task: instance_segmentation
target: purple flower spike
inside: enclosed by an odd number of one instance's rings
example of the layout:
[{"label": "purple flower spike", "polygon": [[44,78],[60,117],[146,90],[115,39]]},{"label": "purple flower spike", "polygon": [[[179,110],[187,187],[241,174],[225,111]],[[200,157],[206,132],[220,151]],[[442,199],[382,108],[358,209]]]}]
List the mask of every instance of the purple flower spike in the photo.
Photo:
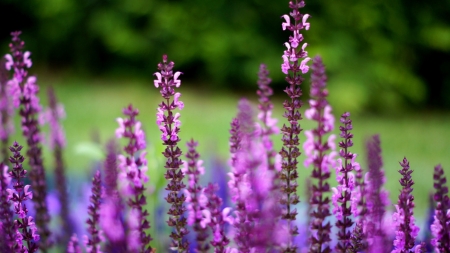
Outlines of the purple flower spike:
[{"label": "purple flower spike", "polygon": [[8,193],[7,189],[11,181],[11,177],[8,172],[8,167],[1,163],[0,164],[0,252],[13,252],[13,248],[15,241],[15,229],[13,221],[13,214],[10,208],[10,204],[8,198]]},{"label": "purple flower spike", "polygon": [[128,225],[133,232],[128,235],[128,244],[129,250],[138,250],[142,252],[151,252],[152,248],[148,245],[153,238],[145,231],[150,228],[150,224],[147,218],[149,214],[144,208],[147,203],[145,194],[144,193],[146,189],[144,185],[148,180],[147,171],[147,161],[145,157],[146,153],[145,151],[146,145],[145,135],[141,127],[141,122],[136,120],[136,116],[140,113],[130,105],[122,111],[128,118],[124,119],[118,118],[119,127],[116,131],[116,137],[129,139],[128,145],[123,148],[127,156],[118,155],[119,167],[121,171],[119,176],[124,179],[124,195],[129,196],[127,203],[131,210]]},{"label": "purple flower spike", "polygon": [[405,157],[401,163],[402,169],[398,172],[403,176],[399,181],[402,187],[398,200],[398,204],[396,206],[396,211],[393,215],[393,219],[396,229],[396,237],[394,241],[394,250],[391,251],[391,253],[407,253],[414,248],[415,240],[419,232],[419,227],[414,224],[415,220],[413,210],[415,205],[414,202],[414,198],[412,194],[414,181],[412,180],[411,175],[413,171],[410,168],[408,160]]},{"label": "purple flower spike", "polygon": [[8,155],[9,137],[14,131],[14,125],[12,119],[14,111],[12,105],[11,96],[9,95],[7,83],[8,83],[8,71],[6,68],[4,59],[0,59],[0,139],[2,143],[1,151],[2,157],[1,159],[6,163],[8,159]]},{"label": "purple flower spike", "polygon": [[390,250],[392,246],[389,246],[389,239],[386,234],[386,228],[383,222],[386,211],[386,207],[390,205],[390,203],[387,190],[383,187],[386,180],[382,166],[383,166],[381,151],[380,135],[373,135],[366,144],[367,152],[368,175],[366,173],[366,188],[365,192],[366,198],[366,211],[364,224],[367,241],[371,243],[368,246],[368,253],[386,252]]},{"label": "purple flower spike", "polygon": [[[10,189],[7,189],[8,193],[8,200],[13,202],[14,212],[18,217],[14,222],[16,230],[16,245],[14,246],[17,252],[35,252],[39,249],[37,243],[40,239],[33,217],[28,216],[28,210],[24,202],[33,198],[33,194],[29,189],[31,185],[24,185],[23,178],[27,176],[27,171],[23,169],[22,163],[25,159],[20,152],[22,148],[17,142],[14,142],[13,146],[9,147],[12,154],[9,159],[12,165],[12,169],[9,173],[14,182],[13,186],[14,190]],[[25,247],[23,241],[27,242]]]},{"label": "purple flower spike", "polygon": [[437,165],[434,169],[434,187],[436,191],[434,195],[434,200],[437,202],[436,207],[433,224],[431,226],[431,230],[433,235],[433,239],[431,240],[431,244],[435,247],[435,251],[439,253],[449,253],[450,251],[450,200],[448,196],[448,188],[446,184],[447,180],[444,174],[444,171],[441,165]]},{"label": "purple flower spike", "polygon": [[70,223],[69,210],[69,206],[66,185],[65,165],[63,159],[63,150],[66,144],[64,132],[60,123],[60,120],[66,116],[62,105],[57,103],[56,97],[53,88],[49,86],[48,91],[49,107],[44,114],[45,121],[50,125],[50,148],[53,149],[53,153],[55,166],[55,182],[58,193],[58,197],[61,207],[60,216],[62,224],[63,242],[64,246],[68,242],[73,231],[73,227]]},{"label": "purple flower spike", "polygon": [[217,184],[213,184],[209,183],[207,187],[203,191],[204,195],[207,200],[206,205],[206,209],[202,211],[205,218],[202,224],[210,227],[212,231],[213,237],[211,244],[214,248],[214,253],[224,253],[229,251],[226,246],[230,243],[229,239],[226,237],[224,229],[225,221],[231,209],[230,208],[226,208],[221,211],[220,209],[223,202],[221,198],[216,195],[218,188]]},{"label": "purple flower spike", "polygon": [[165,166],[167,170],[165,177],[169,182],[166,188],[169,192],[165,199],[171,206],[168,212],[170,216],[167,222],[169,226],[175,229],[170,236],[172,239],[171,249],[180,252],[187,252],[189,245],[184,238],[189,232],[186,228],[186,219],[184,216],[186,209],[184,205],[186,198],[181,191],[186,187],[183,182],[184,176],[180,169],[182,162],[179,157],[183,154],[178,146],[179,139],[178,134],[181,123],[179,119],[180,113],[174,113],[175,108],[180,110],[185,106],[182,102],[178,100],[180,93],[176,93],[174,88],[179,87],[181,81],[177,79],[182,72],[177,72],[173,73],[174,62],[167,60],[167,55],[163,55],[163,62],[158,64],[158,71],[154,74],[158,79],[154,81],[155,87],[160,88],[160,93],[164,99],[159,105],[157,116],[157,123],[159,128],[162,133],[161,139],[166,147],[163,153],[167,160]]},{"label": "purple flower spike", "polygon": [[22,132],[27,142],[28,147],[27,154],[29,158],[29,164],[31,168],[30,175],[34,196],[33,200],[36,210],[36,223],[40,231],[41,239],[39,246],[41,251],[45,253],[51,245],[48,239],[50,235],[50,231],[48,225],[50,222],[50,218],[47,205],[46,206],[47,191],[45,171],[42,160],[41,133],[38,124],[38,114],[41,110],[38,95],[39,88],[36,82],[36,77],[32,76],[28,76],[27,69],[31,67],[30,51],[23,53],[24,43],[19,37],[22,32],[12,32],[12,42],[10,45],[11,55],[4,56],[7,59],[6,68],[14,72],[13,79],[8,82],[10,94],[12,98],[15,107],[21,107],[19,113],[21,117]]},{"label": "purple flower spike", "polygon": [[100,213],[100,226],[103,231],[107,241],[105,245],[105,252],[126,252],[127,250],[125,233],[126,235],[126,229],[122,218],[124,214],[124,207],[123,202],[119,194],[118,185],[118,169],[117,158],[118,154],[117,145],[114,140],[110,140],[107,144],[107,155],[104,163],[105,175],[105,194],[104,201],[101,206]]},{"label": "purple flower spike", "polygon": [[100,171],[97,170],[92,181],[93,185],[91,190],[92,194],[90,198],[91,205],[88,208],[88,213],[90,217],[86,222],[88,226],[88,231],[91,237],[85,240],[86,248],[87,253],[101,253],[100,248],[102,240],[102,232],[99,228],[99,220],[100,216],[99,212],[101,203],[102,188],[101,187],[101,178]]},{"label": "purple flower spike", "polygon": [[82,253],[81,249],[79,245],[78,239],[76,234],[73,234],[68,243],[67,252],[68,253]]},{"label": "purple flower spike", "polygon": [[257,94],[259,97],[259,103],[258,107],[259,111],[258,118],[261,121],[262,125],[259,130],[261,138],[262,138],[263,146],[266,150],[269,167],[267,167],[271,170],[275,170],[275,166],[274,162],[276,153],[273,149],[273,141],[271,140],[271,136],[279,133],[280,129],[276,126],[277,120],[272,118],[273,104],[270,100],[270,96],[273,96],[273,91],[270,87],[271,79],[268,77],[269,73],[265,64],[261,64],[260,69],[258,75],[259,76],[258,83],[259,89],[257,90]]},{"label": "purple flower spike", "polygon": [[196,248],[197,252],[207,252],[209,248],[209,244],[205,242],[208,237],[208,232],[207,228],[201,225],[202,217],[203,219],[202,212],[205,209],[204,204],[201,198],[202,187],[199,185],[199,181],[200,175],[204,175],[204,169],[202,166],[203,161],[199,159],[200,155],[196,150],[198,143],[192,140],[187,143],[188,149],[186,156],[188,160],[185,167],[182,170],[184,174],[188,175],[188,186],[185,192],[187,197],[186,198],[188,213],[188,217],[187,221],[189,225],[193,226],[194,231],[196,232],[196,236],[197,246]]},{"label": "purple flower spike", "polygon": [[354,223],[351,218],[352,212],[350,202],[355,192],[355,177],[352,173],[352,171],[360,169],[359,163],[355,162],[356,154],[351,153],[348,149],[353,146],[353,140],[352,142],[353,135],[350,131],[352,129],[352,121],[350,118],[350,113],[346,112],[341,117],[340,122],[344,125],[339,128],[341,132],[339,137],[343,138],[343,141],[339,142],[340,151],[339,153],[342,159],[338,159],[338,166],[336,166],[336,175],[338,186],[332,188],[333,191],[332,200],[334,207],[333,212],[336,216],[337,220],[336,225],[339,229],[338,236],[338,243],[335,251],[345,253],[347,248],[351,247],[350,243],[351,235],[349,230]]},{"label": "purple flower spike", "polygon": [[309,131],[304,131],[307,138],[303,146],[307,157],[305,161],[305,166],[314,165],[311,177],[318,182],[311,187],[312,195],[310,201],[312,210],[311,214],[311,229],[313,230],[310,235],[311,246],[309,252],[315,253],[330,252],[329,242],[331,241],[331,226],[329,222],[325,223],[325,219],[331,215],[329,205],[330,199],[324,196],[330,191],[330,187],[327,181],[330,177],[330,168],[335,167],[335,163],[334,156],[336,156],[334,140],[336,135],[331,135],[326,139],[326,135],[330,133],[334,128],[334,117],[331,113],[331,108],[327,100],[328,92],[326,88],[326,81],[325,68],[320,57],[316,56],[313,60],[311,80],[312,80],[310,92],[311,92],[310,109],[305,111],[305,116],[309,119],[317,122],[317,127]]},{"label": "purple flower spike", "polygon": [[[291,206],[299,203],[299,199],[296,193],[298,184],[297,181],[298,176],[297,167],[298,162],[297,159],[301,154],[298,146],[300,145],[298,136],[302,130],[299,123],[302,117],[299,111],[302,105],[300,99],[302,92],[300,86],[304,79],[301,75],[308,72],[309,68],[306,64],[310,59],[307,55],[306,46],[305,42],[300,48],[299,46],[303,39],[303,35],[299,32],[303,29],[309,29],[309,23],[305,23],[309,15],[300,13],[300,8],[303,8],[305,4],[303,0],[296,2],[290,1],[289,6],[292,10],[289,15],[283,15],[282,18],[286,21],[282,25],[283,30],[288,30],[292,32],[292,36],[289,37],[289,42],[285,42],[286,49],[282,57],[283,58],[282,71],[286,76],[286,80],[290,85],[285,89],[285,93],[289,96],[290,100],[286,100],[283,104],[286,111],[283,116],[289,121],[288,127],[284,124],[281,130],[282,134],[283,147],[280,152],[282,159],[282,169],[278,177],[281,181],[281,190],[284,195],[281,199],[280,203],[283,207],[282,212],[282,219],[286,220],[288,224],[289,237],[288,242],[283,252],[296,252],[297,248],[293,243],[294,238],[298,233],[298,227],[294,224],[297,214],[296,209],[292,210]],[[291,24],[291,16],[293,20]]]}]

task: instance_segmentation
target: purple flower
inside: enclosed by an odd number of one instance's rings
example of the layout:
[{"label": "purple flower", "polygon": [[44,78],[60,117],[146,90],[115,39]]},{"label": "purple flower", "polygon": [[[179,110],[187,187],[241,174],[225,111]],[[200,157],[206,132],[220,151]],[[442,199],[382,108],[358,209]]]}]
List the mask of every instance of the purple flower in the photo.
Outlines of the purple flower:
[{"label": "purple flower", "polygon": [[444,175],[444,171],[441,165],[437,165],[434,169],[434,187],[436,191],[434,195],[434,199],[436,202],[436,207],[433,224],[431,226],[431,230],[433,237],[431,244],[435,247],[435,251],[439,253],[446,253],[450,248],[450,201],[448,195],[448,188],[446,184],[446,176]]},{"label": "purple flower", "polygon": [[[16,237],[16,247],[21,253],[22,251],[29,252],[35,252],[39,249],[37,243],[40,239],[36,226],[32,217],[28,215],[28,210],[24,202],[33,198],[33,193],[29,191],[30,185],[25,185],[22,179],[26,177],[27,171],[23,169],[22,163],[25,159],[20,152],[22,148],[17,142],[15,142],[10,148],[12,155],[9,159],[13,168],[9,173],[11,178],[14,180],[13,189],[7,189],[8,193],[8,200],[13,202],[14,208],[14,212],[18,217],[14,222],[16,230],[17,228]],[[26,240],[26,247],[21,241]]]},{"label": "purple flower", "polygon": [[69,210],[69,206],[66,186],[67,184],[65,172],[65,165],[63,159],[63,150],[66,144],[64,132],[62,127],[59,121],[66,116],[62,105],[57,103],[56,97],[53,90],[50,86],[48,89],[49,107],[41,116],[43,116],[43,121],[48,122],[50,129],[49,147],[53,150],[54,162],[55,182],[58,194],[58,199],[61,206],[61,210],[60,215],[63,228],[61,232],[63,233],[62,244],[66,245],[69,240],[72,233],[74,232],[72,224],[70,224]]},{"label": "purple flower", "polygon": [[269,231],[276,231],[280,228],[277,225],[277,217],[281,215],[277,201],[279,196],[274,185],[275,175],[275,165],[271,169],[270,160],[260,158],[269,156],[260,135],[260,131],[255,128],[255,123],[253,119],[253,111],[250,103],[245,99],[241,99],[238,106],[239,110],[237,119],[232,122],[232,136],[230,140],[230,150],[232,154],[231,164],[232,170],[230,174],[229,186],[232,197],[232,201],[236,203],[236,208],[234,215],[233,225],[236,245],[239,252],[259,251],[263,249],[270,249],[278,246],[279,244]]},{"label": "purple flower", "polygon": [[186,198],[181,191],[186,187],[183,182],[184,174],[179,170],[182,163],[180,159],[182,152],[178,146],[179,138],[178,134],[181,123],[179,119],[180,113],[174,113],[175,108],[181,110],[185,106],[179,99],[181,93],[176,93],[174,88],[180,86],[181,82],[178,78],[182,72],[177,72],[173,73],[174,62],[167,60],[167,55],[163,55],[163,62],[158,64],[158,71],[154,75],[158,78],[154,82],[156,88],[160,88],[160,93],[164,99],[159,105],[157,116],[157,125],[162,133],[161,138],[166,148],[163,154],[166,159],[165,167],[167,171],[164,177],[168,180],[168,184],[166,188],[169,192],[165,199],[171,206],[168,212],[169,216],[168,225],[176,230],[171,233],[172,242],[171,249],[181,252],[185,252],[189,249],[189,244],[184,238],[188,233],[186,227],[186,219],[184,216],[185,209],[184,204]]},{"label": "purple flower", "polygon": [[188,160],[182,170],[184,174],[188,175],[188,186],[185,191],[186,195],[186,199],[188,214],[187,223],[192,226],[196,234],[196,243],[197,241],[196,250],[198,252],[207,252],[209,248],[209,244],[205,242],[208,236],[207,228],[201,224],[202,218],[203,220],[202,212],[205,208],[205,199],[201,198],[202,187],[199,185],[199,181],[200,175],[204,175],[204,169],[202,165],[203,161],[199,159],[200,155],[196,150],[198,143],[191,139],[187,144],[188,148],[188,152],[186,153],[186,157]]},{"label": "purple flower", "polygon": [[0,238],[0,252],[9,252],[13,251],[13,248],[15,240],[15,231],[13,220],[13,214],[10,208],[10,204],[8,200],[8,187],[11,181],[11,177],[8,172],[8,167],[1,163],[0,164],[0,233],[1,237]]},{"label": "purple flower", "polygon": [[78,239],[76,235],[77,234],[73,234],[69,241],[67,248],[67,253],[82,253],[81,249],[79,245]]},{"label": "purple flower", "polygon": [[144,208],[147,202],[144,193],[146,189],[144,185],[148,180],[147,171],[147,161],[145,157],[146,153],[145,151],[146,145],[145,135],[141,127],[141,122],[137,121],[136,116],[140,113],[130,105],[122,111],[128,118],[124,119],[118,118],[119,127],[116,131],[117,138],[126,138],[130,141],[124,148],[126,156],[118,155],[119,164],[118,166],[120,170],[119,177],[125,180],[120,181],[123,183],[122,194],[128,197],[127,204],[131,208],[128,221],[128,225],[131,231],[128,236],[127,241],[133,243],[128,243],[129,250],[136,250],[144,252],[151,252],[152,248],[148,245],[152,239],[150,235],[144,231],[150,228],[150,224],[147,218],[149,214]]},{"label": "purple flower", "polygon": [[38,124],[38,113],[42,110],[37,95],[39,88],[36,83],[36,77],[32,76],[28,76],[27,70],[32,65],[29,52],[23,53],[24,42],[19,37],[22,32],[12,32],[12,42],[10,45],[11,55],[4,56],[7,59],[6,68],[14,71],[13,78],[9,83],[11,95],[13,98],[13,103],[16,107],[21,106],[20,112],[21,118],[22,132],[28,144],[27,156],[29,157],[29,164],[31,168],[30,175],[34,196],[33,201],[36,207],[36,223],[41,235],[41,241],[39,246],[42,251],[46,251],[50,245],[48,240],[50,233],[48,226],[50,219],[48,208],[46,204],[47,191],[45,171],[42,160],[41,133]]},{"label": "purple flower", "polygon": [[408,160],[405,157],[401,163],[402,169],[398,171],[402,176],[400,183],[402,187],[398,200],[398,204],[396,206],[396,211],[393,215],[393,219],[396,230],[396,237],[394,241],[394,249],[390,252],[395,253],[403,253],[408,252],[414,248],[415,240],[419,232],[419,227],[415,225],[415,219],[413,210],[415,205],[414,202],[414,198],[412,194],[414,181],[412,180],[411,175],[413,171],[410,168]]},{"label": "purple flower", "polygon": [[90,200],[91,204],[88,208],[88,213],[90,217],[86,222],[88,226],[88,231],[90,235],[90,239],[86,237],[85,241],[86,251],[89,253],[101,253],[100,248],[100,244],[103,240],[102,235],[101,237],[102,232],[99,228],[100,209],[102,196],[101,179],[100,171],[97,170],[93,178],[92,183],[92,187]]},{"label": "purple flower", "polygon": [[209,183],[208,186],[203,189],[204,196],[207,200],[205,204],[205,208],[202,212],[203,216],[202,225],[203,227],[208,226],[212,229],[213,238],[211,244],[214,248],[214,253],[224,253],[230,250],[226,247],[230,242],[225,233],[224,228],[225,222],[230,211],[230,208],[226,208],[221,211],[220,208],[222,205],[222,199],[216,195],[218,188],[217,184],[213,184]]},{"label": "purple flower", "polygon": [[1,152],[3,157],[2,158],[5,163],[8,157],[9,136],[14,132],[14,126],[12,118],[14,111],[12,104],[11,95],[10,97],[7,84],[8,82],[8,72],[5,65],[6,65],[3,59],[0,59],[0,139],[2,142]]},{"label": "purple flower", "polygon": [[[328,182],[330,175],[330,167],[335,167],[334,157],[336,154],[334,140],[336,135],[330,135],[326,141],[326,135],[330,133],[334,128],[334,117],[331,113],[331,107],[328,103],[327,98],[328,92],[326,88],[326,78],[324,66],[320,57],[316,56],[313,60],[310,91],[312,99],[309,102],[310,108],[305,111],[306,118],[317,122],[317,128],[305,132],[307,139],[304,143],[303,147],[307,156],[304,166],[306,167],[313,163],[313,168],[311,177],[317,180],[317,184],[313,184],[311,188],[312,194],[310,201],[312,212],[308,214],[311,215],[310,225],[312,230],[310,239],[311,243],[310,252],[326,252],[330,250],[329,243],[331,240],[331,226],[329,222],[325,222],[326,218],[331,215],[329,207],[330,200],[324,195],[331,191]],[[336,202],[338,200],[335,195],[332,201]]]},{"label": "purple flower", "polygon": [[257,90],[257,94],[259,97],[259,101],[258,110],[259,108],[258,118],[262,125],[257,125],[257,130],[262,140],[263,146],[266,150],[269,169],[271,170],[275,170],[274,160],[275,160],[276,153],[273,149],[273,141],[271,140],[271,136],[279,133],[280,129],[276,126],[277,120],[272,118],[273,104],[270,100],[270,96],[273,96],[273,91],[269,85],[272,80],[268,77],[269,73],[265,64],[261,64],[260,69],[258,75],[259,76],[258,83],[259,89]]},{"label": "purple flower", "polygon": [[339,128],[341,132],[339,137],[343,138],[343,141],[339,142],[340,151],[339,153],[342,159],[338,159],[338,166],[336,166],[336,178],[338,183],[337,187],[332,188],[333,191],[332,200],[334,207],[333,212],[336,216],[337,220],[336,225],[339,229],[338,236],[338,243],[336,247],[336,252],[345,252],[348,247],[350,247],[350,231],[348,231],[354,223],[351,219],[351,201],[355,204],[356,200],[351,196],[355,194],[355,178],[351,171],[360,169],[358,164],[355,160],[357,154],[350,153],[348,149],[353,146],[353,140],[352,142],[353,135],[350,131],[352,129],[352,120],[349,118],[351,113],[347,112],[341,116],[340,122],[344,125]]},{"label": "purple flower", "polygon": [[[289,15],[283,15],[285,22],[282,23],[283,30],[288,30],[294,33],[289,39],[289,42],[285,43],[287,49],[284,52],[283,57],[282,71],[286,76],[286,80],[290,85],[285,89],[285,93],[289,96],[290,100],[286,100],[283,104],[286,111],[283,116],[288,120],[289,124],[288,126],[284,124],[281,130],[283,136],[282,138],[283,146],[280,152],[282,159],[282,169],[278,176],[281,180],[281,191],[283,195],[280,202],[283,207],[282,212],[282,219],[287,221],[289,236],[288,243],[282,252],[294,252],[298,249],[293,243],[295,237],[298,233],[298,228],[294,223],[297,213],[295,209],[291,211],[291,206],[299,203],[299,199],[296,193],[297,189],[297,182],[298,174],[297,170],[298,158],[300,154],[299,145],[299,135],[302,130],[298,121],[302,118],[299,110],[302,104],[300,100],[302,93],[300,86],[304,79],[301,74],[304,74],[310,69],[306,64],[310,59],[305,51],[306,43],[303,44],[301,48],[298,47],[303,40],[303,35],[299,32],[303,29],[309,29],[309,23],[306,23],[307,14],[302,14],[299,9],[304,7],[304,0],[294,2],[290,1],[289,6],[292,10]],[[291,16],[293,20],[291,23]]]},{"label": "purple flower", "polygon": [[366,200],[365,219],[364,223],[366,236],[369,243],[367,252],[374,253],[382,251],[384,252],[389,251],[391,247],[387,245],[389,240],[386,233],[386,224],[383,223],[386,211],[386,207],[390,205],[390,202],[388,196],[388,191],[383,188],[386,179],[382,168],[383,164],[381,152],[380,139],[379,135],[373,135],[366,144],[367,156],[368,172],[365,177],[365,190]]}]

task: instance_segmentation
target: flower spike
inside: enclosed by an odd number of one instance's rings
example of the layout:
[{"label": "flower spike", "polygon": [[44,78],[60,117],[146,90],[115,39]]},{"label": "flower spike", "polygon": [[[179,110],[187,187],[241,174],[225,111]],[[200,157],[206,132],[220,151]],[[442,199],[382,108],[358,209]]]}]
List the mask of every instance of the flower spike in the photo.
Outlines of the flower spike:
[{"label": "flower spike", "polygon": [[289,85],[284,92],[290,97],[283,104],[286,111],[283,116],[288,120],[289,125],[284,124],[281,130],[283,135],[282,140],[283,146],[280,152],[282,159],[282,169],[278,176],[281,181],[281,191],[284,196],[279,200],[282,206],[282,219],[286,220],[289,233],[288,242],[282,252],[296,252],[298,247],[293,244],[294,238],[298,233],[298,229],[295,223],[297,212],[291,207],[300,202],[296,193],[298,183],[297,160],[301,153],[298,146],[300,145],[298,136],[302,130],[299,123],[302,117],[299,111],[302,105],[300,99],[302,92],[300,86],[304,79],[301,75],[306,73],[309,69],[306,64],[308,60],[306,51],[302,48],[298,48],[299,43],[303,41],[303,36],[299,31],[306,28],[303,24],[302,18],[306,15],[301,13],[299,9],[304,6],[304,1],[289,1],[289,6],[292,10],[289,17],[288,15],[283,15],[285,22],[282,23],[282,29],[292,31],[294,36],[290,36],[289,41],[282,57],[283,61],[281,68],[283,73],[286,74],[286,80]]},{"label": "flower spike", "polygon": [[174,62],[168,60],[167,55],[163,55],[163,61],[157,65],[159,71],[154,74],[158,78],[155,82],[155,87],[160,88],[160,92],[164,100],[159,104],[159,108],[157,114],[157,124],[162,134],[161,139],[166,147],[163,154],[166,159],[165,167],[167,170],[165,176],[169,183],[166,188],[169,192],[165,199],[171,206],[168,212],[169,216],[168,225],[174,229],[170,236],[172,239],[171,249],[181,252],[187,252],[189,245],[185,238],[189,231],[186,228],[187,221],[184,215],[186,208],[184,205],[186,198],[182,191],[186,187],[183,182],[184,174],[180,169],[182,162],[180,158],[182,152],[178,146],[180,139],[178,135],[181,123],[179,119],[180,113],[174,113],[175,108],[181,110],[185,106],[179,99],[180,93],[176,93],[174,88],[180,86],[181,82],[178,78],[181,72],[173,73]]}]

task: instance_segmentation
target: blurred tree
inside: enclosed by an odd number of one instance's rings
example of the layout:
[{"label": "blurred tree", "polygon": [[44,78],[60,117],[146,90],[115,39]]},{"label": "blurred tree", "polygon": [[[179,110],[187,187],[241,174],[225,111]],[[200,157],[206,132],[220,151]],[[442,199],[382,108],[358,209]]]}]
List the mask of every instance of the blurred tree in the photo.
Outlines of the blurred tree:
[{"label": "blurred tree", "polygon": [[[0,43],[6,51],[10,30],[23,30],[28,49],[34,53],[33,59],[40,65],[45,65],[52,69],[63,68],[78,73],[84,71],[93,75],[104,73],[119,73],[149,77],[155,70],[156,64],[163,53],[167,53],[185,74],[183,79],[210,86],[234,89],[254,89],[259,62],[266,62],[278,87],[284,87],[283,76],[280,70],[281,56],[288,34],[281,30],[281,16],[288,11],[287,2],[264,0],[174,0],[170,1],[112,0],[30,0],[26,1],[2,0],[0,4]],[[450,25],[447,17],[450,1],[386,0],[356,1],[352,0],[332,1],[306,1],[305,12],[311,14],[311,30],[306,32],[305,37],[310,55],[321,54],[329,72],[330,100],[354,111],[365,109],[380,110],[392,110],[396,108],[427,106],[450,108],[450,74]]]}]

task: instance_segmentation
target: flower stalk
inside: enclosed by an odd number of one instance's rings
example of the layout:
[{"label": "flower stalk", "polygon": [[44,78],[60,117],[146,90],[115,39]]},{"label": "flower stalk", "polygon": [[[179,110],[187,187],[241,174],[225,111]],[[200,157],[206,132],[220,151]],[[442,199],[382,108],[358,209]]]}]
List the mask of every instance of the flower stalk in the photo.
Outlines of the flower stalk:
[{"label": "flower stalk", "polygon": [[[286,111],[283,116],[288,120],[289,124],[284,124],[281,129],[283,146],[280,152],[282,159],[282,169],[278,177],[281,181],[280,189],[283,195],[279,203],[283,206],[281,218],[287,221],[289,236],[288,243],[282,251],[288,253],[297,251],[297,247],[293,243],[294,238],[298,233],[298,227],[293,223],[296,219],[297,213],[296,209],[291,208],[300,202],[297,192],[297,184],[298,174],[297,167],[298,163],[297,159],[301,153],[298,146],[300,145],[298,136],[302,130],[299,123],[302,118],[299,110],[302,105],[300,98],[302,94],[300,86],[304,79],[301,75],[308,72],[309,68],[306,64],[310,60],[305,49],[307,45],[305,42],[300,48],[299,46],[303,39],[303,35],[299,32],[304,29],[309,30],[310,24],[306,22],[310,15],[300,13],[300,9],[305,6],[304,0],[289,1],[289,6],[292,10],[289,15],[282,15],[285,21],[282,25],[282,29],[291,31],[293,34],[289,38],[289,42],[285,42],[286,49],[282,57],[283,58],[282,71],[287,76],[285,78],[289,85],[284,91],[290,97],[283,104]],[[291,17],[295,22],[291,23]]]},{"label": "flower stalk", "polygon": [[48,225],[50,221],[50,217],[46,203],[47,189],[45,171],[42,158],[41,135],[37,120],[38,114],[42,109],[37,96],[40,87],[36,83],[37,80],[35,76],[28,76],[27,70],[32,66],[32,62],[30,58],[31,52],[22,52],[25,44],[19,37],[21,32],[17,32],[12,32],[12,41],[10,45],[11,54],[8,54],[4,57],[7,59],[6,68],[14,72],[13,77],[8,84],[14,107],[20,107],[19,113],[21,117],[22,131],[28,145],[27,155],[31,169],[30,174],[34,196],[33,200],[36,211],[36,223],[39,229],[41,238],[39,245],[40,249],[43,253],[47,252],[51,245],[49,240],[50,232]]},{"label": "flower stalk", "polygon": [[147,203],[146,197],[144,193],[146,189],[144,185],[148,180],[146,173],[148,169],[145,150],[146,146],[145,134],[141,127],[141,122],[136,120],[136,117],[140,112],[130,105],[124,109],[123,113],[128,117],[124,119],[118,118],[119,127],[116,131],[116,138],[127,138],[130,142],[123,148],[127,156],[119,155],[118,158],[120,171],[121,169],[120,177],[126,180],[124,194],[129,197],[126,204],[131,208],[130,215],[138,224],[133,224],[129,221],[130,231],[128,242],[129,250],[136,251],[143,253],[151,252],[152,248],[148,245],[153,238],[145,231],[150,228],[150,224],[147,218],[149,214],[145,207]]},{"label": "flower stalk", "polygon": [[182,170],[184,174],[188,175],[188,186],[186,191],[186,199],[188,212],[188,216],[187,223],[192,226],[196,234],[196,252],[208,252],[209,245],[206,241],[209,235],[207,227],[203,227],[201,224],[203,217],[202,212],[205,208],[204,203],[202,203],[201,196],[202,188],[199,183],[200,175],[204,175],[204,169],[202,165],[203,161],[199,160],[200,156],[196,149],[199,144],[192,139],[187,143],[188,148],[188,152],[186,153],[186,157],[188,160]]},{"label": "flower stalk", "polygon": [[355,187],[355,177],[351,172],[355,170],[359,170],[359,163],[355,162],[356,154],[350,153],[349,148],[353,146],[353,140],[352,142],[353,134],[349,131],[353,129],[352,125],[352,121],[350,118],[350,113],[346,112],[341,117],[340,122],[344,125],[339,128],[341,132],[340,137],[344,139],[339,142],[340,151],[339,153],[341,157],[338,161],[338,166],[336,166],[336,175],[338,186],[332,188],[333,191],[332,200],[334,207],[333,212],[336,216],[337,220],[336,225],[339,229],[338,234],[338,243],[336,247],[336,252],[345,253],[350,246],[351,234],[349,230],[354,223],[351,218],[352,212],[351,207],[352,193]]},{"label": "flower stalk", "polygon": [[317,127],[311,130],[305,132],[307,139],[303,145],[307,158],[304,163],[305,167],[313,165],[311,178],[315,179],[311,188],[312,193],[309,201],[313,212],[309,213],[312,219],[310,225],[312,230],[310,237],[311,245],[309,249],[309,253],[320,253],[330,251],[329,243],[331,240],[331,224],[324,220],[331,215],[329,206],[330,200],[326,195],[330,190],[330,184],[327,182],[330,177],[330,168],[335,166],[334,156],[336,155],[335,148],[335,135],[331,135],[325,140],[327,134],[333,131],[334,127],[334,117],[331,113],[331,107],[327,101],[328,91],[326,88],[326,78],[324,66],[320,57],[316,56],[313,60],[312,69],[310,94],[312,99],[309,101],[310,109],[305,111],[306,118],[317,122]]},{"label": "flower stalk", "polygon": [[14,208],[14,212],[17,216],[17,218],[14,222],[16,231],[16,244],[14,247],[17,252],[35,252],[38,250],[38,246],[37,242],[41,239],[36,226],[33,217],[28,216],[28,210],[26,206],[25,201],[33,198],[33,193],[30,189],[30,185],[25,185],[23,181],[27,174],[27,171],[23,168],[22,164],[25,159],[20,152],[23,147],[16,142],[9,148],[13,156],[10,156],[9,160],[12,165],[12,169],[9,173],[11,177],[14,181],[13,186],[14,190],[7,188],[9,201],[12,201]]},{"label": "flower stalk", "polygon": [[394,250],[392,250],[392,253],[408,253],[414,248],[415,240],[419,232],[419,227],[415,225],[415,219],[413,210],[415,206],[414,202],[414,198],[412,194],[414,182],[412,179],[411,175],[413,171],[410,168],[408,160],[405,157],[400,164],[402,168],[399,172],[402,176],[402,177],[399,181],[402,187],[398,200],[396,207],[396,211],[393,215],[393,219],[396,229],[396,237],[393,243],[394,245]]},{"label": "flower stalk", "polygon": [[182,162],[180,158],[182,152],[178,145],[180,139],[178,135],[181,123],[179,119],[181,113],[174,113],[175,109],[183,110],[184,104],[179,99],[181,93],[175,92],[175,88],[179,87],[182,81],[177,78],[183,73],[179,72],[173,73],[174,62],[168,60],[167,55],[163,55],[163,62],[158,64],[158,71],[154,74],[157,78],[154,82],[155,87],[160,89],[160,92],[164,100],[159,105],[157,116],[157,124],[161,132],[161,139],[166,147],[163,154],[166,159],[165,167],[167,170],[164,177],[168,180],[168,184],[165,189],[169,191],[166,200],[171,206],[168,212],[169,218],[167,224],[174,229],[170,236],[172,239],[171,249],[180,252],[188,252],[189,244],[184,238],[189,232],[186,228],[187,221],[184,215],[186,208],[184,205],[186,198],[181,191],[187,186],[183,183],[184,175],[180,169]]}]

